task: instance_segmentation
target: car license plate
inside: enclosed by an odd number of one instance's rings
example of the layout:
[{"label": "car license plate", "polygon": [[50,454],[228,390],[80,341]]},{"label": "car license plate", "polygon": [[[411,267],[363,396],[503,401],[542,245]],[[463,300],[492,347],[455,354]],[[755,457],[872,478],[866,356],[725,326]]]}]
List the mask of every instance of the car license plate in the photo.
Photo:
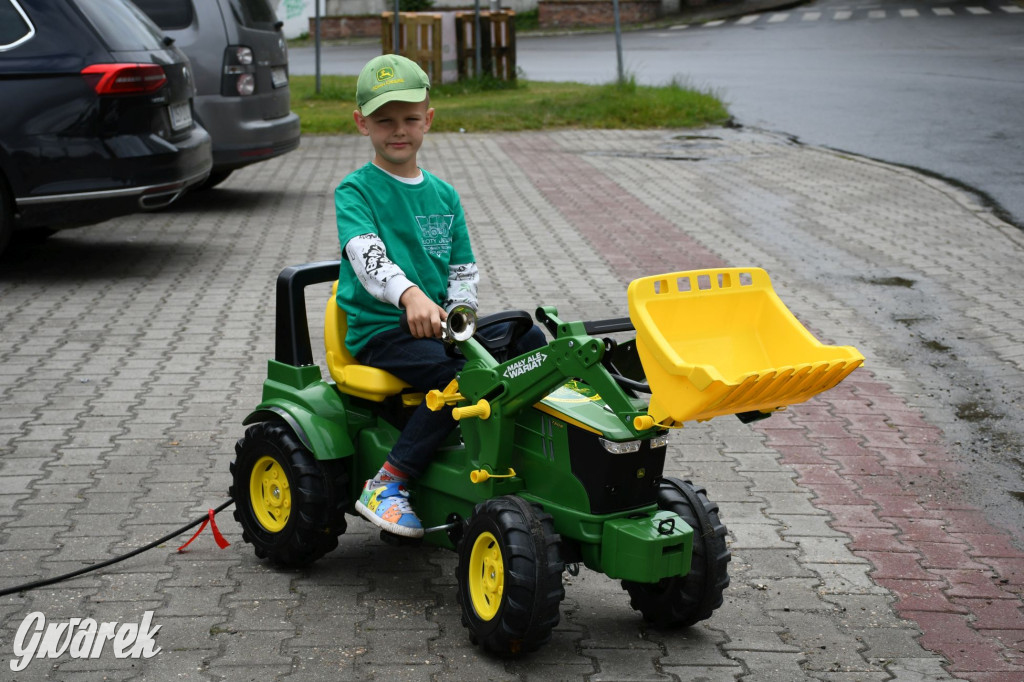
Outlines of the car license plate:
[{"label": "car license plate", "polygon": [[191,127],[193,123],[191,107],[189,102],[173,103],[169,107],[171,126],[173,130],[178,131]]},{"label": "car license plate", "polygon": [[272,68],[272,84],[274,88],[282,87],[288,84],[288,79],[287,70],[284,66]]}]

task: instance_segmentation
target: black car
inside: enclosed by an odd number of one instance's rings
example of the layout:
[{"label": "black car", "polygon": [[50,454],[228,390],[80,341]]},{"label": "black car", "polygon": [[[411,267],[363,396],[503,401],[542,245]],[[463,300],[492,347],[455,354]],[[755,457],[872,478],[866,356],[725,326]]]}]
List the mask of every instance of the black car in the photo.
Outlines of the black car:
[{"label": "black car", "polygon": [[0,251],[15,230],[38,228],[49,230],[88,224],[144,209],[165,207],[191,186],[205,181],[212,167],[211,139],[193,117],[194,80],[187,57],[135,6],[124,0],[0,0]]}]

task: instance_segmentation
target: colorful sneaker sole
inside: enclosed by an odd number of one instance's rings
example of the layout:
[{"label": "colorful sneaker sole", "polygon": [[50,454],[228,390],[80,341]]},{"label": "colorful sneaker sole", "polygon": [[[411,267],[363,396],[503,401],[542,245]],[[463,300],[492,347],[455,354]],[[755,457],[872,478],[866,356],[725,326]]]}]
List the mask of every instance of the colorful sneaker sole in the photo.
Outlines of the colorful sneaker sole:
[{"label": "colorful sneaker sole", "polygon": [[423,528],[412,528],[388,521],[380,517],[366,506],[360,501],[355,502],[355,508],[361,516],[382,529],[393,534],[413,538],[421,538],[424,534]]}]

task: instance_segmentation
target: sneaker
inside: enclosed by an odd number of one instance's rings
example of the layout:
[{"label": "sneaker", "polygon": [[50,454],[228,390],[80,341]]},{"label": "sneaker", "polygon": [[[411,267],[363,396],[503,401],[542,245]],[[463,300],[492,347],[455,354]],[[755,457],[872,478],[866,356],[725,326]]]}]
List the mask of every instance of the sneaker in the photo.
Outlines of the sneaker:
[{"label": "sneaker", "polygon": [[355,505],[356,510],[365,518],[382,529],[394,534],[418,539],[424,535],[422,523],[410,506],[408,499],[409,493],[399,481],[383,482],[368,480],[365,485],[359,499]]}]

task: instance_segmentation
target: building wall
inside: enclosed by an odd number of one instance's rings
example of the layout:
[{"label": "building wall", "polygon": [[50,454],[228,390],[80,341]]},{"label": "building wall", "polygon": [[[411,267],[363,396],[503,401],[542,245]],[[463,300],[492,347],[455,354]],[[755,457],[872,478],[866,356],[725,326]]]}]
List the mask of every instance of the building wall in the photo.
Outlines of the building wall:
[{"label": "building wall", "polygon": [[308,31],[308,18],[315,15],[315,7],[312,0],[271,0],[279,19],[284,22],[282,30],[286,38],[296,38]]},{"label": "building wall", "polygon": [[[614,25],[613,3],[609,0],[539,0],[539,24],[541,28],[562,28],[604,26]],[[619,0],[619,17],[622,24],[641,23],[651,21],[662,15],[662,0]]]}]

